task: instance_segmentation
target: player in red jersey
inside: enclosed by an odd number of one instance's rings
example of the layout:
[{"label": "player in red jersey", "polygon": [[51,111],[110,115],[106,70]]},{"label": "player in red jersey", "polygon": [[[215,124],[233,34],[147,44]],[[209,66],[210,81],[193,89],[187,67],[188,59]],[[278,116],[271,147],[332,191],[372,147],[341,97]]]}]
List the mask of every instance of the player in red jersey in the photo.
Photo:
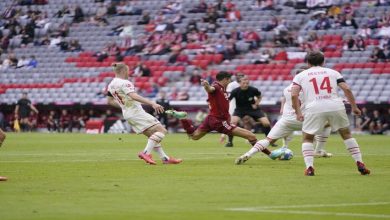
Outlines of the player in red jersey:
[{"label": "player in red jersey", "polygon": [[[6,136],[2,129],[0,127],[0,146],[1,148],[2,144],[4,141],[6,137]],[[0,181],[6,181],[7,179],[7,177],[1,176],[0,177]]]},{"label": "player in red jersey", "polygon": [[[191,139],[198,140],[211,131],[217,131],[224,134],[238,136],[247,139],[252,146],[256,143],[257,140],[255,134],[245,129],[230,124],[229,101],[226,89],[227,85],[231,82],[231,74],[222,70],[216,76],[216,81],[211,85],[205,80],[201,80],[201,84],[208,94],[208,100],[210,113],[209,114],[198,128],[194,127],[191,120],[186,118],[186,112],[179,112],[172,110],[167,110],[166,113],[180,119],[182,126]],[[261,151],[272,158],[270,159],[276,159],[279,155],[274,155],[266,148],[260,149]]]}]

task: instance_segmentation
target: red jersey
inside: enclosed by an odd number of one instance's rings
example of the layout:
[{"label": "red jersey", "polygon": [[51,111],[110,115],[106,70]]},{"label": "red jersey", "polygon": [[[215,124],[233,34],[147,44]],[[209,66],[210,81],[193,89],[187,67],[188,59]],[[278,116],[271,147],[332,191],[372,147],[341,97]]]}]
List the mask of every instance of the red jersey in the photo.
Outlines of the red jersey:
[{"label": "red jersey", "polygon": [[229,104],[228,95],[225,88],[219,83],[215,82],[211,85],[216,89],[212,93],[208,93],[208,99],[210,112],[209,115],[221,119],[229,120],[230,119],[229,108]]}]

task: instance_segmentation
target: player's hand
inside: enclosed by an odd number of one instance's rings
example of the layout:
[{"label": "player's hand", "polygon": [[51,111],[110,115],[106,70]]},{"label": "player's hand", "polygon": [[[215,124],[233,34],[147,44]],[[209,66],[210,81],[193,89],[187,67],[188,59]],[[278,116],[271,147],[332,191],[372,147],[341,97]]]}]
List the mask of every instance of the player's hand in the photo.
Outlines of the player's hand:
[{"label": "player's hand", "polygon": [[304,120],[304,117],[303,117],[302,113],[297,113],[296,115],[296,119],[301,122],[305,121]]},{"label": "player's hand", "polygon": [[164,112],[164,108],[160,105],[156,103],[155,102],[152,106],[153,108],[156,112],[156,113],[160,114]]},{"label": "player's hand", "polygon": [[357,108],[352,108],[352,113],[355,115],[360,116],[361,114],[361,110],[360,109],[356,107]]},{"label": "player's hand", "polygon": [[209,82],[207,80],[201,79],[200,78],[201,85],[204,87],[206,87],[210,86]]}]

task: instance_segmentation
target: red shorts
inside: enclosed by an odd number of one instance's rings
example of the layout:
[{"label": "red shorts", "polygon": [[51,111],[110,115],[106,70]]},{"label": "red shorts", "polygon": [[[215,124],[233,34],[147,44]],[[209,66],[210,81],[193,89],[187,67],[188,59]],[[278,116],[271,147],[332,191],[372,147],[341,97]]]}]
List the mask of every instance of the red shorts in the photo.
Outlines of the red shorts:
[{"label": "red shorts", "polygon": [[231,134],[233,129],[237,127],[236,126],[229,123],[231,122],[225,119],[220,119],[213,116],[208,115],[202,123],[198,128],[199,130],[207,132],[212,131],[217,131],[221,133],[229,135]]}]

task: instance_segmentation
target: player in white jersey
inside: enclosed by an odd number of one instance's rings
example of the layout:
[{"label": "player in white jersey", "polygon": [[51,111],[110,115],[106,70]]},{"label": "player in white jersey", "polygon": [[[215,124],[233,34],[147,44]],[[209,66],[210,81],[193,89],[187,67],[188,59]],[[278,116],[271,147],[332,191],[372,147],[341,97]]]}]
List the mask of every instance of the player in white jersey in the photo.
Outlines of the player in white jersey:
[{"label": "player in white jersey", "polygon": [[[295,112],[293,108],[292,109],[291,90],[292,84],[291,84],[283,90],[283,98],[280,111],[282,115],[281,117],[273,127],[265,139],[259,141],[247,152],[238,158],[236,159],[235,163],[238,165],[243,163],[250,159],[253,155],[259,152],[262,147],[267,147],[275,142],[282,137],[284,140],[284,147],[278,150],[282,150],[288,148],[288,142],[292,139],[291,136],[294,131],[302,131],[302,122],[297,120]],[[333,156],[324,150],[324,146],[326,141],[330,134],[330,127],[326,125],[321,132],[316,136],[317,144],[316,148],[318,156],[324,157],[328,157]],[[298,69],[297,73],[303,71],[303,69]]]},{"label": "player in white jersey", "polygon": [[[314,150],[313,145],[314,135],[322,129],[326,123],[329,123],[333,131],[338,131],[344,141],[346,147],[357,164],[358,170],[362,175],[366,175],[370,173],[363,163],[362,156],[358,143],[352,136],[349,127],[349,121],[343,101],[337,94],[337,86],[342,90],[351,106],[353,114],[361,115],[361,112],[357,106],[352,92],[340,73],[332,69],[321,67],[324,63],[324,55],[319,51],[309,52],[306,57],[310,68],[296,75],[293,80],[292,93],[292,104],[296,114],[297,120],[303,121],[302,131],[303,135],[302,152],[306,166],[305,175],[310,176],[314,176]],[[302,90],[302,100],[299,99],[299,94]]]},{"label": "player in white jersey", "polygon": [[128,66],[122,63],[115,63],[112,65],[116,75],[115,77],[108,86],[108,104],[122,109],[123,116],[131,126],[137,134],[141,133],[148,137],[148,141],[144,150],[138,154],[139,158],[154,166],[156,163],[152,158],[151,153],[153,150],[157,151],[164,164],[177,164],[183,161],[180,159],[176,159],[165,154],[162,148],[161,143],[167,131],[155,117],[145,112],[141,105],[141,103],[149,105],[158,113],[164,112],[164,108],[160,105],[141,96],[136,93],[134,85],[128,80],[129,70]]}]

